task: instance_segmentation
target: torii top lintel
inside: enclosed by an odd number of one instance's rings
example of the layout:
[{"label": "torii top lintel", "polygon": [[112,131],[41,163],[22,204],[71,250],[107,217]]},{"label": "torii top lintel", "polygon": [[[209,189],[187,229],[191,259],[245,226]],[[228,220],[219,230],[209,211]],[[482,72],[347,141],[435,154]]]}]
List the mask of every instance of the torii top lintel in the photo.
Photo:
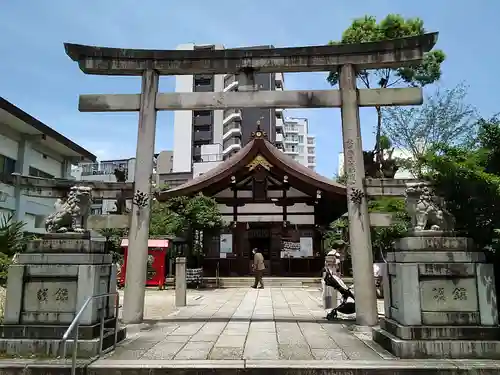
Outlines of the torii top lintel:
[{"label": "torii top lintel", "polygon": [[330,71],[337,66],[351,64],[360,69],[369,69],[386,67],[395,68],[420,62],[424,54],[432,49],[437,41],[438,33],[429,33],[424,35],[369,43],[264,49],[187,50],[153,50],[110,48],[64,43],[66,52],[72,60],[78,62],[81,70],[86,74],[109,75],[142,75],[145,69],[154,69],[161,75],[222,74],[231,73],[235,74],[250,69],[260,72],[291,72]]}]

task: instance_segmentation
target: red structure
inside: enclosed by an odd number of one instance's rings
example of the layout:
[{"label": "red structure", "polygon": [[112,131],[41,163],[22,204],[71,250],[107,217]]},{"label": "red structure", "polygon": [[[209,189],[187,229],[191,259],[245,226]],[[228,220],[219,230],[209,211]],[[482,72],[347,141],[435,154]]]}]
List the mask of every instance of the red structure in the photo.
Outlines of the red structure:
[{"label": "red structure", "polygon": [[[168,260],[167,255],[172,241],[165,239],[150,239],[148,242],[148,254],[147,277],[146,286],[158,286],[163,287],[167,273],[167,262]],[[118,282],[119,286],[124,286],[126,274],[128,249],[128,239],[122,239],[121,245],[124,249],[124,263],[118,276]]]}]

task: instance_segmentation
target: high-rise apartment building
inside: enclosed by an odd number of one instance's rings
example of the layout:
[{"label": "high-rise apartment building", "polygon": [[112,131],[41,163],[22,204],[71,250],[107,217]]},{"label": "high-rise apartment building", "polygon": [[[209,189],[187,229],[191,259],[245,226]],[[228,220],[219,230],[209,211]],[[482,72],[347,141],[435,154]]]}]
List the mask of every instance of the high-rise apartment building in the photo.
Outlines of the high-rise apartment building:
[{"label": "high-rise apartment building", "polygon": [[305,118],[298,118],[286,117],[284,123],[285,123],[284,130],[284,153],[288,155],[298,162],[314,170],[316,166],[316,149],[315,138],[313,135],[309,135],[308,130],[308,120]]},{"label": "high-rise apartment building", "polygon": [[[209,170],[241,149],[251,138],[251,133],[255,131],[259,121],[260,128],[266,132],[270,141],[281,147],[284,141],[283,126],[283,111],[278,109],[245,108],[241,109],[190,111],[175,111],[174,118],[174,148],[173,173],[181,173],[192,172],[195,177]],[[176,76],[175,92],[203,92],[238,91],[238,77],[232,74],[220,75],[188,75]],[[259,73],[254,77],[259,90],[283,90],[283,75],[272,73]],[[185,44],[178,46],[178,50],[210,49],[215,50],[224,49],[223,45],[203,45]],[[271,46],[246,47],[247,48],[274,48]]]}]

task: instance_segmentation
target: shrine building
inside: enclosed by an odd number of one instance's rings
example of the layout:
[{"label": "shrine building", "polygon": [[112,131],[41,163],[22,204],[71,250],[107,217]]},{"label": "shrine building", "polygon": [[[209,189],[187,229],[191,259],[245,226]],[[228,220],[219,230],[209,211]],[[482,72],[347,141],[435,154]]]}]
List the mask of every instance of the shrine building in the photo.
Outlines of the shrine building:
[{"label": "shrine building", "polygon": [[324,263],[322,247],[322,229],[347,212],[346,187],[318,174],[289,157],[267,140],[266,133],[258,128],[249,143],[237,153],[216,167],[184,184],[159,193],[157,199],[161,202],[177,196],[192,196],[199,193],[215,198],[227,227],[217,233],[203,236],[205,255],[203,262],[204,275],[214,277],[218,268],[220,276],[246,276],[251,273],[252,249],[257,247],[261,250],[266,262],[266,274],[272,276],[319,276]]}]

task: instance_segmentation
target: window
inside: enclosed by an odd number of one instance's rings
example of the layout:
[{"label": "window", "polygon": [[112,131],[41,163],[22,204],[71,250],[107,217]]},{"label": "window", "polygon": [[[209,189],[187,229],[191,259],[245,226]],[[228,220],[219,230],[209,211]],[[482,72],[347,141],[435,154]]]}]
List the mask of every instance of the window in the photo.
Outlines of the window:
[{"label": "window", "polygon": [[92,208],[91,211],[91,215],[102,215],[102,208]]},{"label": "window", "polygon": [[315,157],[309,156],[308,159],[308,163],[315,163]]},{"label": "window", "polygon": [[307,142],[309,145],[313,145],[314,143],[314,138],[308,138]]},{"label": "window", "polygon": [[2,155],[0,155],[0,181],[3,182],[7,183],[12,181],[12,179],[11,174],[15,172],[16,160],[10,158]]},{"label": "window", "polygon": [[299,135],[298,138],[298,142],[300,143],[304,143],[304,137],[301,135]]},{"label": "window", "polygon": [[213,113],[209,110],[202,110],[198,111],[193,111],[193,115],[194,117],[211,116],[211,113]]},{"label": "window", "polygon": [[30,176],[43,178],[50,179],[54,178],[54,176],[33,167],[29,167],[29,174]]},{"label": "window", "polygon": [[199,78],[195,80],[195,86],[204,86],[211,85],[212,83],[212,79],[208,78]]},{"label": "window", "polygon": [[308,147],[308,153],[310,154],[314,154],[315,152],[315,151],[314,147]]}]

